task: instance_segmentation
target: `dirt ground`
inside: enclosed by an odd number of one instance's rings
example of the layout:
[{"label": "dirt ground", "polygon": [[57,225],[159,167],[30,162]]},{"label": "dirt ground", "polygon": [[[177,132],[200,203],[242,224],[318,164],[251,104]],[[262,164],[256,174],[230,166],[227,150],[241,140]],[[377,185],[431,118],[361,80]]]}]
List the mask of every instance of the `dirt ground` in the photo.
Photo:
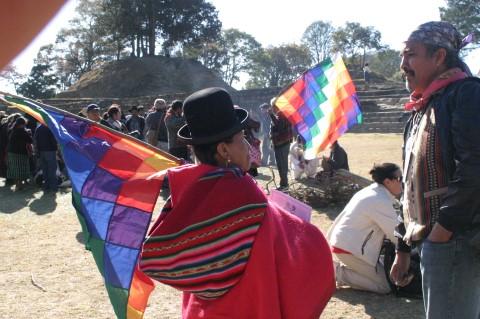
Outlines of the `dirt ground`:
[{"label": "dirt ground", "polygon": [[[59,318],[115,318],[114,314],[101,278],[90,252],[84,249],[80,227],[72,205],[69,189],[56,194],[44,194],[31,186],[22,193],[14,193],[9,187],[5,187],[1,181],[0,189],[0,319]],[[398,298],[390,295],[385,296],[343,288],[335,293],[324,312],[321,318],[353,318],[357,319],[370,318],[424,318],[421,301]],[[368,177],[368,172],[374,162],[401,162],[401,136],[397,134],[347,134],[340,139],[340,143],[347,151],[352,172]],[[166,286],[160,284],[152,294],[145,318],[180,318],[180,293]],[[333,206],[325,209],[315,210],[311,222],[325,232],[342,208]],[[269,169],[261,169],[259,183],[264,184],[269,174]],[[160,198],[156,212],[162,203]]]}]

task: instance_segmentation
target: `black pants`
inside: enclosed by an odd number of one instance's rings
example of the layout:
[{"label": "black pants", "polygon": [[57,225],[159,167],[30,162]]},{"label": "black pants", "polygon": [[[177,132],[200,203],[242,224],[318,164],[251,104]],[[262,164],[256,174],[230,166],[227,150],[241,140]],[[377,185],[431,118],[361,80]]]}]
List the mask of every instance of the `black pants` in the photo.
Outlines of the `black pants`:
[{"label": "black pants", "polygon": [[288,158],[290,147],[290,143],[287,143],[282,145],[274,147],[274,152],[277,166],[280,177],[280,187],[288,187]]}]

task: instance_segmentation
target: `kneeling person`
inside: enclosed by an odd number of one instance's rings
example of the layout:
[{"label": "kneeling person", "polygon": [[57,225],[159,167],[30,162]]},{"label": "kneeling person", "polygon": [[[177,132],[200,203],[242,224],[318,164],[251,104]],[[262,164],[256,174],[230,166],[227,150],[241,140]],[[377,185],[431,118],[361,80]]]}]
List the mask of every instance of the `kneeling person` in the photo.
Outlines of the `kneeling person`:
[{"label": "kneeling person", "polygon": [[389,293],[391,289],[386,278],[383,265],[379,260],[380,251],[385,237],[392,241],[394,240],[394,229],[397,222],[397,216],[393,205],[402,192],[401,177],[401,171],[397,165],[390,163],[385,163],[380,165],[375,165],[370,172],[375,183],[361,190],[355,194],[339,216],[335,220],[329,231],[328,239],[335,257],[336,277],[337,285],[347,285],[355,289],[364,290],[379,293]]}]

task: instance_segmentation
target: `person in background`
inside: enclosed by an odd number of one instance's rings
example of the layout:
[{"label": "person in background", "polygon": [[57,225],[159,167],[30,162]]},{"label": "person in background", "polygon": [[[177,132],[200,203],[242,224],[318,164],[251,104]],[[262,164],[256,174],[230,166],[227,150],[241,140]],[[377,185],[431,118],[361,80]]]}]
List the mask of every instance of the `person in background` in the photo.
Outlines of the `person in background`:
[{"label": "person in background", "polygon": [[319,229],[269,203],[265,194],[247,172],[250,166],[248,146],[243,131],[248,115],[246,110],[234,107],[229,93],[222,88],[208,88],[194,93],[185,99],[183,111],[187,124],[180,129],[178,136],[187,143],[192,145],[199,165],[182,165],[167,171],[171,194],[158,218],[152,226],[142,248],[139,260],[140,269],[147,276],[183,291],[182,318],[265,318],[306,319],[319,318],[335,287],[332,259],[328,244]]},{"label": "person in background", "polygon": [[147,142],[151,145],[158,147],[163,150],[168,151],[168,136],[167,131],[164,120],[166,113],[167,105],[165,99],[156,99],[154,103],[154,111],[149,113],[146,118],[146,128],[147,132],[146,134]]},{"label": "person in background", "polygon": [[29,158],[33,155],[31,153],[33,141],[30,132],[26,130],[26,119],[22,117],[18,117],[15,122],[10,134],[7,149],[7,178],[13,180],[15,184],[15,191],[23,190],[24,183],[31,175]]},{"label": "person in background", "polygon": [[246,141],[249,143],[249,152],[251,164],[250,170],[247,172],[254,177],[258,176],[258,168],[261,164],[260,140],[256,138],[254,133],[259,132],[261,124],[257,121],[252,118],[251,114],[249,114],[246,123],[244,131]]},{"label": "person in background", "polygon": [[337,140],[331,145],[330,149],[330,153],[329,156],[326,160],[331,169],[335,170],[342,169],[349,170],[348,157],[347,153],[346,152],[340,145]]},{"label": "person in background", "polygon": [[371,71],[369,65],[369,63],[365,63],[363,68],[364,80],[365,85],[365,89],[368,89],[371,78]]},{"label": "person in background", "polygon": [[404,74],[407,88],[411,93],[410,100],[404,108],[412,114],[405,128],[403,155],[404,192],[402,198],[401,220],[396,233],[398,237],[396,258],[391,270],[391,278],[399,287],[408,284],[408,270],[410,262],[410,251],[414,246],[419,249],[424,304],[427,319],[453,318],[457,319],[480,318],[480,124],[480,81],[472,76],[468,68],[461,59],[460,51],[469,41],[469,36],[463,40],[456,28],[450,23],[442,21],[431,21],[421,25],[410,34],[404,45],[400,67]]},{"label": "person in background", "polygon": [[42,169],[43,183],[42,187],[44,191],[56,192],[58,188],[57,171],[58,166],[57,163],[57,158],[56,154],[58,149],[56,140],[52,133],[46,126],[41,124],[37,128],[35,132],[34,139],[35,145],[40,162],[40,168]]},{"label": "person in background", "polygon": [[[20,116],[20,113],[14,113],[2,119],[0,123],[0,177],[6,178],[7,168],[7,150],[9,135],[9,128],[15,116]],[[6,180],[5,185],[11,184],[11,180]]]},{"label": "person in background", "polygon": [[275,159],[280,177],[280,185],[279,190],[287,190],[289,185],[288,178],[288,172],[289,168],[288,163],[288,157],[290,149],[290,144],[293,139],[293,132],[291,124],[286,118],[278,109],[276,106],[273,105],[268,111],[272,122],[271,123],[270,135],[274,148]]},{"label": "person in background", "polygon": [[259,106],[260,110],[260,118],[262,135],[263,135],[261,143],[262,143],[262,165],[264,166],[271,165],[275,165],[275,158],[274,151],[271,144],[270,130],[271,128],[271,118],[268,110],[272,107],[268,103],[264,103]]},{"label": "person in background", "polygon": [[304,172],[308,178],[313,178],[316,174],[319,163],[318,157],[307,161],[304,157],[305,145],[305,141],[301,135],[297,135],[296,141],[291,145],[289,155],[291,170],[293,172],[293,176],[295,180],[299,180]]},{"label": "person in background", "polygon": [[332,224],[327,236],[335,258],[336,278],[338,285],[346,285],[356,289],[369,291],[384,294],[389,293],[391,289],[386,276],[382,262],[379,258],[382,245],[385,237],[393,241],[395,226],[397,222],[397,216],[394,206],[402,191],[402,177],[400,169],[396,164],[384,163],[380,165],[374,165],[370,172],[374,183],[356,193]]},{"label": "person in background", "polygon": [[5,119],[4,119],[0,126],[0,154],[3,154],[2,158],[0,158],[0,177],[6,177],[5,186],[9,186],[14,183],[12,179],[7,178],[7,161],[8,147],[9,137],[13,129],[15,122],[17,118],[21,117],[21,113],[14,113],[10,115]]},{"label": "person in background", "polygon": [[182,115],[183,102],[179,100],[172,101],[172,103],[165,117],[165,124],[167,129],[168,137],[168,146],[169,153],[179,158],[189,161],[189,153],[187,145],[180,140],[177,134],[181,127],[185,124],[185,120]]},{"label": "person in background", "polygon": [[8,114],[4,111],[0,111],[0,125],[3,121],[3,120],[7,118],[8,116]]},{"label": "person in background", "polygon": [[105,125],[115,130],[119,131],[123,133],[128,134],[128,130],[121,120],[121,110],[118,104],[112,104],[108,109],[104,118],[107,124]]},{"label": "person in background", "polygon": [[86,109],[86,114],[87,118],[95,122],[99,123],[103,121],[103,120],[100,114],[100,107],[96,104],[89,104]]},{"label": "person in background", "polygon": [[140,105],[138,106],[133,106],[128,110],[131,114],[126,117],[126,122],[125,124],[129,133],[137,132],[136,135],[138,139],[143,140],[144,138],[143,131],[144,133],[145,127],[145,120],[139,113],[143,108],[144,107]]}]

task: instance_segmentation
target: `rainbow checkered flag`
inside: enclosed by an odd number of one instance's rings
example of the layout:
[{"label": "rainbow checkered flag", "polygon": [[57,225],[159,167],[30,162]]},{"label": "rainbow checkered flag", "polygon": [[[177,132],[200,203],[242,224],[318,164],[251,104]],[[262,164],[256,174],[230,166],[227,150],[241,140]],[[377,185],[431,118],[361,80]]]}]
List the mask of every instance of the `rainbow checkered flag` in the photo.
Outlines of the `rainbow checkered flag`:
[{"label": "rainbow checkered flag", "polygon": [[179,160],[169,154],[165,153],[131,137],[65,111],[28,99],[0,92],[0,100],[11,107],[14,107],[32,116],[41,123],[49,127],[61,148],[68,173],[72,183],[72,201],[82,228],[86,248],[91,251],[98,268],[104,279],[105,285],[117,318],[124,319],[142,319],[149,296],[154,288],[153,281],[138,269],[137,262],[151,219],[153,210],[161,189],[165,169],[179,165]]},{"label": "rainbow checkered flag", "polygon": [[362,114],[354,85],[341,57],[338,57],[334,62],[329,58],[303,73],[295,82],[284,89],[273,102],[295,127],[297,131],[306,141],[305,159],[313,159],[319,153],[334,142],[353,125],[362,123]]}]

